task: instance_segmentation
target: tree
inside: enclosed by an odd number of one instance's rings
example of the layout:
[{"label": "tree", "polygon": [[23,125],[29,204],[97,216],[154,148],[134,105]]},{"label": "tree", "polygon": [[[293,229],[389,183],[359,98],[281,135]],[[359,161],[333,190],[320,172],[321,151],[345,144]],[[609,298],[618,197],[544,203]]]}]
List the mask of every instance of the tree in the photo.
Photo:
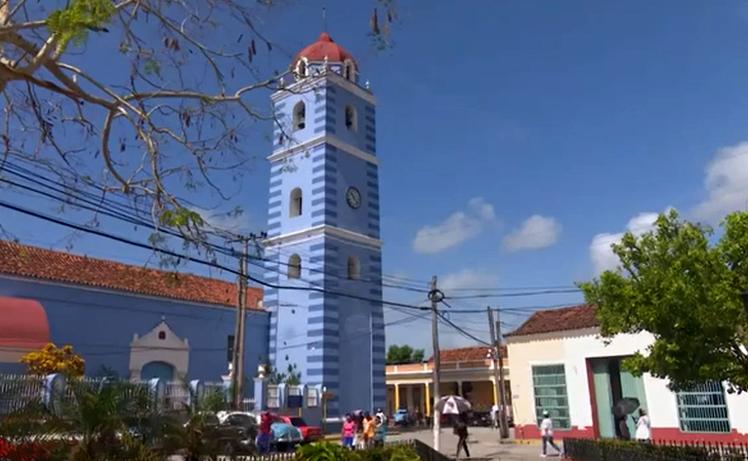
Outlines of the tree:
[{"label": "tree", "polygon": [[388,350],[386,359],[388,364],[396,364],[415,363],[422,362],[424,358],[424,350],[420,349],[414,350],[411,346],[407,345],[400,346],[396,345],[391,345]]},{"label": "tree", "polygon": [[677,212],[672,211],[657,218],[654,230],[638,237],[630,233],[625,234],[620,243],[613,245],[613,252],[621,259],[618,271],[606,271],[597,279],[580,285],[588,302],[597,305],[597,314],[601,324],[601,333],[606,339],[621,333],[651,332],[655,339],[645,352],[625,360],[625,367],[637,374],[647,372],[657,377],[669,379],[673,390],[685,389],[708,380],[727,381],[731,392],[748,390],[748,355],[746,351],[748,318],[740,295],[748,288],[748,212],[729,214],[723,222],[723,234],[714,244],[710,243],[713,229],[679,219]]},{"label": "tree", "polygon": [[71,377],[79,377],[83,375],[85,370],[85,362],[83,358],[74,352],[72,346],[66,345],[61,348],[56,347],[53,343],[48,343],[42,350],[27,353],[21,358],[21,362],[27,365],[30,373],[41,375],[45,375],[55,373],[61,373]]},{"label": "tree", "polygon": [[[34,169],[61,185],[56,194],[65,196],[91,190],[101,195],[125,194],[155,228],[168,227],[195,239],[203,238],[202,230],[209,227],[187,197],[198,188],[207,187],[223,199],[227,198],[216,177],[236,179],[254,156],[259,122],[273,123],[285,131],[268,108],[266,93],[283,88],[293,79],[288,70],[279,71],[268,64],[275,50],[282,49],[260,25],[275,8],[273,1],[212,0],[186,1],[136,0],[0,0],[0,98],[4,109],[0,115],[0,159]],[[384,14],[386,25],[394,20],[392,0],[379,0],[385,13],[375,11],[371,21],[371,35],[376,43],[387,43],[388,28],[379,26],[378,16]],[[283,51],[283,62],[288,62],[288,51]]]}]

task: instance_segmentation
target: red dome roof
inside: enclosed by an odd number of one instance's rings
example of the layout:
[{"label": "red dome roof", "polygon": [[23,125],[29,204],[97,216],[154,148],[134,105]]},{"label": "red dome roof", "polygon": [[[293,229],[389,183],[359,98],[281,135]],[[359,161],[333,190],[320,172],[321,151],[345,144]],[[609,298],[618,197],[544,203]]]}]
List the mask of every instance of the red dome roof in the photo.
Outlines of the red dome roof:
[{"label": "red dome roof", "polygon": [[42,347],[50,341],[49,325],[45,310],[41,304],[34,300],[0,296],[0,347],[13,347],[25,349],[37,349]]},{"label": "red dome roof", "polygon": [[316,42],[312,43],[301,50],[294,59],[294,64],[299,57],[304,57],[311,61],[323,61],[326,56],[329,62],[342,62],[349,59],[357,65],[352,55],[341,46],[334,42],[327,32],[322,32]]}]

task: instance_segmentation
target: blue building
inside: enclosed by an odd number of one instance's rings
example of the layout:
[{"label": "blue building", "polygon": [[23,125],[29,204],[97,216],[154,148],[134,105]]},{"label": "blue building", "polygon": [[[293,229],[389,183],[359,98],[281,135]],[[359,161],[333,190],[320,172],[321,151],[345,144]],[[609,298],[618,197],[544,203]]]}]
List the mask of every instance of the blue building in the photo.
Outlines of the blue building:
[{"label": "blue building", "polygon": [[[21,356],[52,341],[59,346],[69,344],[86,360],[86,375],[115,374],[122,378],[143,379],[157,377],[169,380],[194,379],[217,382],[227,373],[229,345],[233,339],[236,311],[237,288],[235,283],[192,275],[150,269],[7,242],[0,240],[0,372],[22,372],[25,368],[18,362]],[[267,355],[269,316],[261,307],[262,290],[250,288],[248,299],[245,369],[250,377]],[[247,394],[251,395],[253,388],[247,385]]]},{"label": "blue building", "polygon": [[292,81],[271,96],[276,116],[280,122],[274,133],[274,150],[268,158],[271,165],[269,196],[268,238],[266,242],[266,280],[282,288],[265,290],[265,307],[271,312],[269,354],[276,369],[284,370],[291,366],[297,367],[304,383],[325,386],[335,397],[327,406],[331,415],[351,410],[384,407],[386,397],[385,378],[385,345],[382,304],[381,247],[379,224],[378,164],[375,139],[375,98],[367,85],[360,85],[357,60],[323,32],[316,42],[301,50],[290,63]]}]

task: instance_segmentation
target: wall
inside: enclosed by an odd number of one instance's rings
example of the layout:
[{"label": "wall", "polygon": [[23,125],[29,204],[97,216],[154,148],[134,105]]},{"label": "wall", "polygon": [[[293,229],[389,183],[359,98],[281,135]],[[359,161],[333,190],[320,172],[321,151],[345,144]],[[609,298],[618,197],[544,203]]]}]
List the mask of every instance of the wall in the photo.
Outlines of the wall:
[{"label": "wall", "polygon": [[[587,368],[587,358],[629,356],[638,351],[644,352],[654,339],[650,333],[618,335],[607,343],[598,337],[596,329],[569,331],[523,337],[511,337],[508,342],[509,357],[512,361],[512,387],[515,416],[519,437],[539,437],[535,413],[531,369],[533,365],[564,363],[572,431],[556,431],[560,439],[565,436],[595,437],[594,422]],[[748,441],[748,395],[726,394],[726,399],[732,432],[725,434],[697,433],[685,433],[680,431],[676,395],[667,388],[668,381],[646,374],[642,377],[652,425],[654,438],[677,440],[704,440],[730,442]]]},{"label": "wall", "polygon": [[[71,344],[86,359],[86,373],[93,376],[106,367],[127,378],[129,374],[130,345],[134,334],[144,335],[160,323],[163,317],[179,338],[188,340],[190,348],[187,378],[218,382],[227,371],[227,337],[234,333],[235,309],[208,305],[82,287],[0,276],[0,295],[34,299],[44,306],[49,320],[51,339],[58,344]],[[250,377],[257,368],[260,357],[267,356],[269,314],[261,311],[251,311],[247,314],[246,353],[245,369]],[[252,385],[247,391],[252,392]]]}]

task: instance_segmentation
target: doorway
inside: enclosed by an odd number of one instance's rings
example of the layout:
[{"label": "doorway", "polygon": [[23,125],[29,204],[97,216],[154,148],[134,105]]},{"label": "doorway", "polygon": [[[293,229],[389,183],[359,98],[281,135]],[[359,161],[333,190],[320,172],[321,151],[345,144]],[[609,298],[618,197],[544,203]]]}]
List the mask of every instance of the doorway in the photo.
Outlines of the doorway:
[{"label": "doorway", "polygon": [[[593,401],[593,412],[595,412],[598,433],[601,438],[621,438],[621,430],[616,423],[614,408],[619,401],[626,398],[639,400],[639,408],[648,409],[642,377],[637,377],[622,369],[621,362],[625,357],[608,357],[601,358],[588,359],[591,378]],[[635,433],[634,419],[629,416],[625,418],[630,436]]]}]

